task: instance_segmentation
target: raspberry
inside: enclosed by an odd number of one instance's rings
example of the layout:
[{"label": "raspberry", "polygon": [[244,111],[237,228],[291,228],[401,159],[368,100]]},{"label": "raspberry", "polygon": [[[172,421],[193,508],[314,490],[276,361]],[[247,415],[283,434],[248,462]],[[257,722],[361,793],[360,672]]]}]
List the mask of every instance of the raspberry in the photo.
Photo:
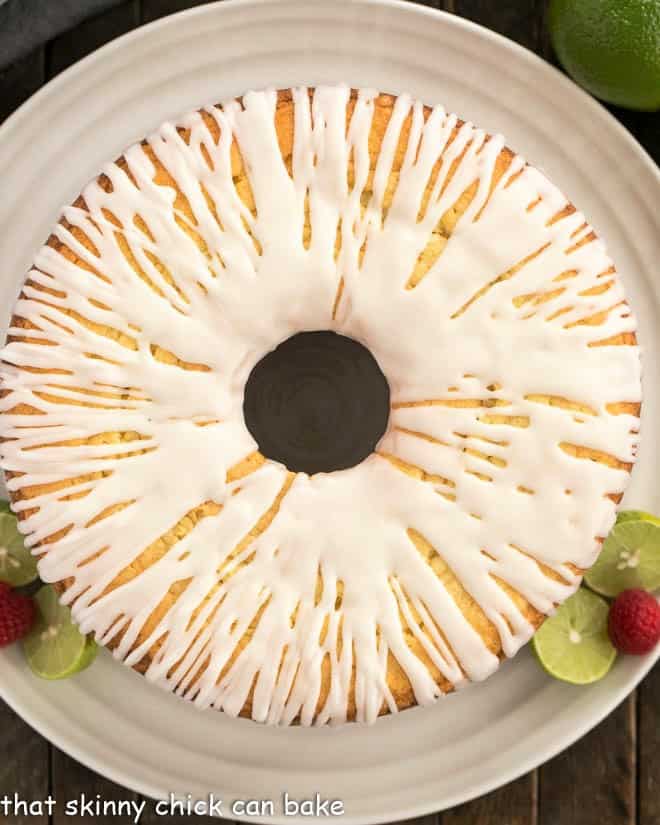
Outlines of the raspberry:
[{"label": "raspberry", "polygon": [[16,592],[5,583],[0,583],[0,647],[6,646],[25,636],[32,627],[35,616],[35,609],[32,599]]},{"label": "raspberry", "polygon": [[654,648],[660,638],[660,607],[655,597],[642,589],[630,589],[622,592],[615,600],[610,609],[608,620],[608,627],[609,635],[613,645],[621,652],[631,654],[641,655],[649,652]]}]

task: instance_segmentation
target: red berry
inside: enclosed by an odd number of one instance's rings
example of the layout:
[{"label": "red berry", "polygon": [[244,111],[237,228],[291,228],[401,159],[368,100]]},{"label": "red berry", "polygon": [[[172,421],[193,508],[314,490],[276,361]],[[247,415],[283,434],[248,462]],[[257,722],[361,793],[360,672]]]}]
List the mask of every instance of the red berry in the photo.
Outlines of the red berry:
[{"label": "red berry", "polygon": [[608,625],[609,635],[612,643],[620,652],[639,655],[651,652],[660,639],[660,606],[654,596],[641,589],[630,589],[624,591],[616,598],[611,607],[608,618]]},{"label": "red berry", "polygon": [[5,583],[0,583],[0,647],[6,646],[24,637],[32,627],[35,616],[34,604],[31,598],[16,592]]}]

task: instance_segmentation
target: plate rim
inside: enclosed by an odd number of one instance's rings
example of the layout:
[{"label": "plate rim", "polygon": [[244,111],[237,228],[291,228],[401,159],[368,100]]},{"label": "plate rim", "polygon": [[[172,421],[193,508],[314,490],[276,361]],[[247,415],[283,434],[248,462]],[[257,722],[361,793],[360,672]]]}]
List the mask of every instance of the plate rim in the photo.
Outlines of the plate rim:
[{"label": "plate rim", "polygon": [[[571,746],[599,724],[623,702],[645,677],[660,657],[660,650],[646,657],[641,671],[633,675],[623,688],[613,693],[611,700],[604,705],[605,709],[575,728],[564,740],[556,742],[513,767],[496,775],[490,780],[485,780],[467,794],[463,792],[456,792],[437,807],[437,803],[423,801],[412,806],[382,814],[343,815],[341,820],[352,825],[382,825],[442,812],[480,797],[511,783],[525,774],[539,767]],[[67,742],[58,734],[50,735],[50,722],[36,719],[29,709],[19,707],[20,703],[11,699],[0,681],[0,698],[26,723],[60,750],[86,767],[126,789],[140,794],[152,800],[162,800],[168,797],[147,782],[131,779],[128,783],[125,774],[103,765],[101,759]],[[231,819],[235,821],[258,823],[274,823],[278,825],[299,821],[298,816],[252,816],[231,812]],[[222,792],[218,796],[225,798]]]},{"label": "plate rim", "polygon": [[[636,139],[604,106],[581,89],[558,69],[530,50],[502,35],[476,23],[448,12],[404,0],[335,0],[334,5],[348,8],[371,6],[398,9],[408,15],[417,15],[440,21],[444,25],[469,31],[517,55],[537,70],[545,73],[581,106],[585,117],[597,117],[633,153],[649,175],[660,185],[660,170],[651,157]],[[508,783],[542,764],[570,746],[609,715],[644,678],[660,656],[660,649],[640,663],[640,667],[601,706],[568,733],[560,735],[545,748],[473,785],[467,793],[463,790],[447,797],[440,803],[427,800],[397,810],[371,814],[344,815],[344,821],[357,825],[368,825],[429,814],[473,799]],[[91,66],[133,45],[140,40],[146,41],[159,31],[175,25],[179,19],[210,14],[223,14],[224,10],[237,7],[286,6],[286,0],[222,0],[183,10],[143,25],[112,40],[74,64],[48,82],[12,113],[0,127],[0,145],[11,136],[42,102],[75,80]],[[64,735],[53,731],[50,720],[38,718],[39,714],[23,704],[0,679],[0,698],[28,724],[69,756],[120,785],[154,799],[164,799],[163,791],[145,781],[126,776],[112,766],[108,768],[103,759],[66,739]],[[285,823],[295,818],[289,816],[257,817],[231,813],[232,819],[250,822]],[[637,180],[632,180],[637,196],[647,202]]]},{"label": "plate rim", "polygon": [[[591,107],[592,112],[605,120],[633,150],[660,185],[660,168],[644,147],[635,137],[599,100],[588,93],[558,68],[525,46],[483,25],[454,13],[422,4],[425,0],[330,0],[335,6],[368,6],[397,8],[405,13],[417,14],[434,19],[442,19],[446,24],[467,30],[498,43],[547,72],[571,94],[578,94],[583,104]],[[181,10],[141,25],[107,42],[62,71],[42,86],[9,115],[0,126],[0,141],[40,103],[41,99],[83,72],[90,65],[140,39],[148,37],[160,29],[174,25],[177,19],[199,16],[224,9],[236,7],[277,6],[285,5],[286,0],[210,0],[204,4]],[[323,0],[311,0],[320,4]]]}]

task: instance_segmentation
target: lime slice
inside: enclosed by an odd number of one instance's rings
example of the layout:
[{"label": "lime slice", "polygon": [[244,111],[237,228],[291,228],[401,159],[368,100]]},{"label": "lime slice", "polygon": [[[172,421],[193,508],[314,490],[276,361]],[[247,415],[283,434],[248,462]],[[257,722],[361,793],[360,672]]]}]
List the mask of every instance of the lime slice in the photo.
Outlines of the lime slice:
[{"label": "lime slice", "polygon": [[654,521],[642,520],[633,520],[617,523],[604,542],[603,547],[596,563],[585,575],[585,581],[591,589],[607,597],[615,597],[624,590],[631,588],[642,588],[646,590],[654,590],[660,587],[660,525]]},{"label": "lime slice", "polygon": [[29,550],[25,548],[23,538],[18,530],[16,517],[8,512],[0,512],[0,580],[10,584],[13,588],[28,584],[36,579],[38,575],[36,561]]},{"label": "lime slice", "polygon": [[617,513],[616,525],[629,521],[648,521],[655,524],[660,525],[660,519],[647,512],[639,510],[624,510]]},{"label": "lime slice", "polygon": [[80,672],[91,664],[97,654],[97,645],[93,640],[80,633],[76,625],[72,622],[69,608],[60,604],[56,591],[47,584],[39,590],[35,597],[37,608],[37,616],[34,626],[23,642],[26,657],[33,672],[39,677],[50,680],[63,679]]},{"label": "lime slice", "polygon": [[559,607],[555,615],[546,620],[533,638],[533,648],[543,668],[553,677],[577,685],[589,684],[602,678],[610,669],[616,657],[616,651],[609,639],[607,628],[609,606],[605,600],[585,589],[580,589]]}]

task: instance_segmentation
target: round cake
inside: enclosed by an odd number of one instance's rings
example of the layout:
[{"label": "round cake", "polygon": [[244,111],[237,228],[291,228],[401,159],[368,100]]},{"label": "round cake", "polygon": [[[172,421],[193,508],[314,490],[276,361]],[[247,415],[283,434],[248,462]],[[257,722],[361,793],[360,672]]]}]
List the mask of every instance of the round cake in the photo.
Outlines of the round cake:
[{"label": "round cake", "polygon": [[[447,692],[491,675],[578,586],[612,524],[636,454],[641,394],[636,326],[606,247],[583,216],[544,175],[506,147],[503,139],[411,98],[340,86],[257,92],[189,114],[128,149],[65,209],[25,280],[2,353],[1,456],[13,505],[44,580],[56,584],[80,628],[148,679],[197,704],[273,724],[373,721],[382,714],[433,702]],[[244,386],[263,357],[298,333],[327,330],[357,341],[369,350],[389,384],[390,406],[384,433],[371,453],[357,464],[328,472],[299,472],[260,452],[244,418]]]}]

